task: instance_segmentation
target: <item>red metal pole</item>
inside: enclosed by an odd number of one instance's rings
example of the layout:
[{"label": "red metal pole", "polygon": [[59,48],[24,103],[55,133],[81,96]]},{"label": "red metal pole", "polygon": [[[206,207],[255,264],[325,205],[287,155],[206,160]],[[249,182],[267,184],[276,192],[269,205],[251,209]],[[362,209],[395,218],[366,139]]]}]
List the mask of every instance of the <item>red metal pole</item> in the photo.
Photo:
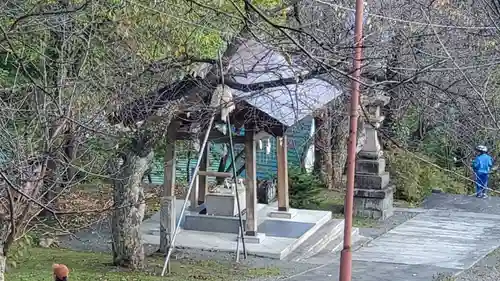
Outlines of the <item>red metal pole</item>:
[{"label": "red metal pole", "polygon": [[355,25],[355,33],[353,69],[353,75],[350,114],[350,126],[347,163],[347,186],[344,209],[345,217],[343,248],[341,252],[340,266],[339,281],[351,281],[352,277],[352,264],[351,239],[353,215],[354,188],[356,156],[357,136],[358,110],[360,94],[360,84],[359,82],[361,74],[363,17],[364,5],[363,0],[356,0]]}]

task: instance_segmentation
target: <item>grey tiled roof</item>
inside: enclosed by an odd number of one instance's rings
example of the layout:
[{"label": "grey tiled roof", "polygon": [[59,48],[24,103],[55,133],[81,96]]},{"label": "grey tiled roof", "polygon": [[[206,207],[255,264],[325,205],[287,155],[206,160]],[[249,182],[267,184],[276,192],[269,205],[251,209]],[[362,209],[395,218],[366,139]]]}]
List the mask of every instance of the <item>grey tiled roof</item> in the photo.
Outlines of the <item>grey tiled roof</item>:
[{"label": "grey tiled roof", "polygon": [[[288,81],[288,85],[278,86],[278,83],[272,83],[271,87],[253,92],[248,92],[232,90],[235,100],[243,100],[259,111],[263,112],[274,119],[273,123],[278,122],[287,127],[293,125],[342,94],[341,88],[323,80],[315,78],[295,84]],[[249,41],[240,47],[230,62],[230,73],[237,83],[246,85],[261,82],[273,82],[283,78],[290,80],[298,74],[305,75],[311,70],[295,65],[290,65],[283,54],[254,41]],[[187,95],[202,92],[207,87],[213,87],[214,81],[207,81],[212,84],[207,85],[204,78],[188,75],[181,80],[167,85],[145,96],[131,102],[107,117],[111,125],[122,123],[127,126],[144,120],[159,110],[170,105],[171,101],[179,100]]]},{"label": "grey tiled roof", "polygon": [[[250,93],[234,90],[233,94],[236,99],[243,99],[251,105],[273,117],[284,125],[290,126],[296,123],[316,110],[324,106],[342,93],[339,87],[319,79],[309,79],[302,83],[270,88]],[[232,59],[230,63],[234,79],[239,83],[246,84],[278,80],[282,78],[287,78],[294,77],[294,73],[304,73],[308,71],[298,66],[288,63],[284,55],[274,50],[267,48],[262,44],[254,41],[250,41],[241,46],[236,54]]]}]

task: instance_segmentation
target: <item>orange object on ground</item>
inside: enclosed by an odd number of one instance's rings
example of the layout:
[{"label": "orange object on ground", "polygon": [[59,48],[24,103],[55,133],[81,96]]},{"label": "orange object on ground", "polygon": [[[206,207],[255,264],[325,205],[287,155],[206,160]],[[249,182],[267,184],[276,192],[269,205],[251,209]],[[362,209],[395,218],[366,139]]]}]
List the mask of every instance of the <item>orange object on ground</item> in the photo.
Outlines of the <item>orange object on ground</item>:
[{"label": "orange object on ground", "polygon": [[67,281],[68,276],[69,274],[69,270],[67,266],[63,264],[54,264],[52,267],[55,281]]}]

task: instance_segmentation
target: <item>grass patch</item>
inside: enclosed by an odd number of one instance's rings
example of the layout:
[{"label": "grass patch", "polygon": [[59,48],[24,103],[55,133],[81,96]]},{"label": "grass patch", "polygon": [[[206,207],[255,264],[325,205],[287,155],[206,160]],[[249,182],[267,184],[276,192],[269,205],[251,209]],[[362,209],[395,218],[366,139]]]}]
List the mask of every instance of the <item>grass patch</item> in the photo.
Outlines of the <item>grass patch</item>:
[{"label": "grass patch", "polygon": [[[336,219],[344,219],[344,214],[343,214],[345,194],[342,192],[331,190],[322,190],[319,199],[320,203],[314,208],[320,210],[332,211],[332,217]],[[374,227],[378,224],[377,220],[367,218],[359,217],[354,217],[353,222],[353,226],[356,227],[369,228]]]},{"label": "grass patch", "polygon": [[[358,217],[355,216],[353,219],[353,225],[354,227],[363,228],[373,228],[377,226],[379,222],[378,220],[368,218]],[[344,215],[339,213],[333,213],[332,216],[332,218],[337,219],[344,219]]]},{"label": "grass patch", "polygon": [[393,204],[394,207],[403,208],[418,208],[421,206],[421,202],[409,202],[402,200],[394,199]]},{"label": "grass patch", "polygon": [[[319,204],[315,206],[311,206],[310,210],[311,209],[330,211],[332,212],[332,217],[336,219],[343,219],[344,217],[343,211],[344,207],[345,194],[342,192],[331,190],[322,190],[319,196]],[[378,225],[379,221],[374,219],[359,217],[354,217],[353,222],[353,227],[368,228],[372,228]],[[407,208],[415,208],[420,206],[416,203],[410,203],[403,200],[394,200],[394,207]]]},{"label": "grass patch", "polygon": [[51,266],[55,263],[65,263],[71,270],[69,280],[88,281],[106,280],[107,281],[157,281],[161,280],[176,281],[188,281],[203,280],[207,281],[230,280],[245,280],[249,278],[254,278],[279,275],[279,270],[275,268],[250,268],[240,265],[228,263],[221,263],[214,261],[174,260],[171,265],[172,271],[171,275],[163,278],[159,276],[163,263],[163,257],[157,256],[148,258],[148,267],[142,272],[133,272],[110,265],[111,256],[108,254],[85,252],[78,252],[62,249],[52,249],[32,248],[18,261],[19,267],[11,269],[6,275],[6,279],[12,281],[41,281],[52,280],[52,275]]},{"label": "grass patch", "polygon": [[335,213],[341,213],[343,210],[345,196],[343,192],[336,191],[332,190],[322,190],[322,191],[319,197],[320,202],[318,206],[318,209],[323,210],[330,210]]}]

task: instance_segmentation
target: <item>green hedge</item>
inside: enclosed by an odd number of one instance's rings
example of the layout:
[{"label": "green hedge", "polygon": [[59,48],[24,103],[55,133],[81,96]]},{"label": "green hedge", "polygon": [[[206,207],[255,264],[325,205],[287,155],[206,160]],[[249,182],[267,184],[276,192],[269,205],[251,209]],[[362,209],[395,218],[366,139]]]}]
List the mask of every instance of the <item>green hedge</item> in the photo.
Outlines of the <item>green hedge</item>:
[{"label": "green hedge", "polygon": [[444,192],[462,194],[467,192],[468,182],[463,168],[458,168],[450,172],[435,166],[430,158],[418,153],[407,152],[402,150],[395,150],[386,152],[386,157],[389,165],[388,169],[391,174],[391,180],[395,185],[396,189],[393,197],[410,202],[419,202],[432,192],[432,189],[440,189]]}]

